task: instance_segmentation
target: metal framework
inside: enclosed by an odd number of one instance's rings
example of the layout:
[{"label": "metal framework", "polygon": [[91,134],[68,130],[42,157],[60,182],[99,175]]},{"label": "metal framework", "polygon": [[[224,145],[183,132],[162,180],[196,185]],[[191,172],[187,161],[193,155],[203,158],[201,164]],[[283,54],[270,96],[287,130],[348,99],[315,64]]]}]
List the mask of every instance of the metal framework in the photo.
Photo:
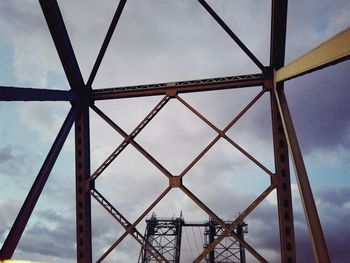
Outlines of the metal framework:
[{"label": "metal framework", "polygon": [[[158,218],[154,213],[150,218],[146,220],[146,224],[145,239],[151,244],[171,263],[179,263],[181,259],[180,257],[182,241],[182,232],[183,228],[204,228],[203,239],[204,241],[203,246],[204,250],[214,239],[222,234],[224,230],[220,224],[217,224],[215,220],[209,220],[205,222],[187,222],[182,216],[175,218]],[[244,247],[231,235],[227,235],[208,255],[205,259],[205,262],[210,263],[246,263],[245,251]],[[157,262],[156,260],[146,249],[142,248],[140,253],[138,263],[152,263]],[[240,222],[234,230],[234,233],[242,240],[244,240],[244,234],[248,233],[247,224],[244,222]],[[227,227],[233,222],[231,221],[224,221]],[[187,240],[190,241],[186,232]],[[199,238],[194,236],[194,239]]]},{"label": "metal framework", "polygon": [[[184,220],[181,216],[175,219],[159,219],[153,214],[151,218],[145,221],[147,224],[145,234],[145,239],[157,249],[157,251],[165,257],[168,262],[173,263],[179,263],[180,261],[181,244],[182,232],[182,227],[184,224]],[[142,248],[139,259],[139,263],[152,263],[157,262],[156,260],[146,249]]]},{"label": "metal framework", "polygon": [[[205,262],[210,263],[246,263],[245,250],[243,246],[236,239],[229,235],[228,235],[209,253],[208,257]],[[224,230],[221,225],[218,224],[214,221],[210,221],[205,224],[206,228],[204,233],[206,242],[205,247],[222,234]],[[247,226],[246,222],[241,222],[236,226],[235,233],[239,238],[240,240],[244,240],[244,234],[248,233]],[[228,225],[233,222],[224,222]]]},{"label": "metal framework", "polygon": [[[118,221],[125,231],[115,242],[97,261],[100,262],[130,234],[157,262],[170,262],[137,229],[137,225],[141,222],[172,188],[178,188],[191,199],[222,228],[222,232],[212,240],[194,262],[200,262],[207,257],[222,240],[229,235],[233,237],[260,262],[268,262],[257,251],[233,231],[273,190],[277,189],[281,255],[281,262],[285,263],[296,262],[296,257],[289,166],[289,153],[292,159],[307,223],[315,261],[320,262],[330,262],[327,249],[308,178],[289,111],[282,81],[343,61],[350,58],[350,28],[347,29],[290,64],[284,68],[287,7],[287,0],[272,0],[270,64],[264,66],[204,0],[197,0],[201,5],[218,24],[258,67],[260,71],[250,75],[220,78],[128,87],[114,87],[109,89],[93,90],[92,84],[127,0],[119,0],[116,11],[88,80],[84,82],[56,0],[39,0],[45,18],[71,89],[67,91],[14,87],[0,87],[0,101],[70,101],[71,108],[34,182],[0,251],[0,259],[11,258],[63,145],[71,128],[75,123],[76,204],[77,262],[92,263],[91,230],[91,195],[99,203]],[[220,139],[226,140],[265,172],[271,178],[271,184],[240,215],[228,225],[219,217],[183,184],[182,179],[188,172],[210,149]],[[171,99],[176,100],[189,109],[217,133],[215,139],[178,175],[172,174],[134,140],[140,132],[167,103]],[[129,145],[134,147],[169,179],[169,185],[133,223],[129,221],[95,188],[95,182],[107,166]],[[230,138],[226,133],[264,93],[270,93],[275,161],[275,171],[271,171]],[[261,85],[262,89],[256,96],[223,130],[219,129],[181,97],[181,93],[223,89],[246,88]],[[94,101],[123,98],[149,96],[163,95],[162,99],[129,135],[103,112],[94,105]],[[89,109],[93,110],[125,139],[95,172],[90,171]]]}]

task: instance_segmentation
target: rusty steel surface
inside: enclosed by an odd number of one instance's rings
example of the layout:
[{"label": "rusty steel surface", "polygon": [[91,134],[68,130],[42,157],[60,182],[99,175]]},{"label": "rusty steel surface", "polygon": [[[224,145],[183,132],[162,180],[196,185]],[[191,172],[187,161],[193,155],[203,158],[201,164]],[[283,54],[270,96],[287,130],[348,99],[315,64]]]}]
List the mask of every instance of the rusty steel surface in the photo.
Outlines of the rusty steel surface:
[{"label": "rusty steel surface", "polygon": [[315,202],[309,181],[307,173],[301,152],[296,134],[288,106],[284,91],[276,88],[275,91],[277,103],[284,129],[286,132],[286,137],[293,162],[294,170],[296,175],[297,183],[308,227],[310,237],[315,259],[318,262],[326,263],[331,261],[330,260],[327,247],[324,237]]},{"label": "rusty steel surface", "polygon": [[[327,249],[312,193],[283,89],[283,83],[276,83],[275,73],[277,70],[277,80],[290,78],[280,77],[284,63],[287,13],[287,0],[272,0],[270,65],[264,66],[204,0],[197,0],[201,5],[255,64],[262,71],[256,74],[166,83],[140,85],[92,90],[92,84],[127,0],[120,0],[117,8],[87,83],[84,83],[59,7],[56,0],[40,0],[40,5],[70,86],[70,91],[27,89],[13,87],[1,87],[0,101],[69,101],[73,105],[65,120],[19,213],[0,251],[0,260],[11,258],[14,252],[48,177],[72,126],[75,121],[76,201],[77,262],[92,262],[91,195],[125,230],[102,255],[97,255],[97,262],[103,261],[127,236],[131,236],[149,253],[159,262],[167,261],[145,238],[137,228],[139,224],[164,197],[174,188],[179,189],[213,220],[222,227],[223,232],[210,243],[193,262],[200,262],[227,236],[234,236],[236,240],[260,262],[269,262],[263,256],[244,240],[233,234],[234,230],[273,190],[277,189],[281,254],[281,263],[295,262],[295,244],[287,144],[291,154],[309,230],[315,259],[319,262],[330,262]],[[222,139],[227,141],[270,177],[271,183],[243,212],[228,225],[209,207],[184,184],[182,179],[213,146]],[[218,134],[189,164],[180,174],[173,175],[135,140],[137,136],[167,104],[171,100],[175,100],[188,109],[204,123],[213,129]],[[95,188],[95,182],[104,171],[129,144],[134,147],[167,178],[169,183],[157,198],[132,223]],[[275,172],[270,171],[256,158],[230,138],[226,133],[263,95],[270,93],[275,161]],[[261,86],[262,90],[221,130],[212,123],[201,113],[179,95],[182,93],[253,87]],[[164,95],[161,99],[129,135],[108,117],[103,111],[94,105],[94,101],[149,96]],[[89,109],[91,109],[125,139],[91,175],[90,166],[90,158]],[[325,46],[330,47],[326,62],[317,61],[310,67],[301,67],[295,64],[298,69],[290,71],[293,76],[306,73],[315,68],[324,67],[349,57],[349,53],[339,57],[338,49],[333,46],[343,45],[349,37],[349,29],[341,36],[315,49],[319,53]],[[313,56],[306,55],[307,61]],[[331,55],[335,56],[335,60],[330,60]]]},{"label": "rusty steel surface", "polygon": [[280,233],[280,239],[281,253],[281,262],[296,262],[295,238],[294,231],[294,225],[293,208],[291,190],[290,171],[289,162],[288,145],[282,123],[279,113],[276,98],[272,92],[270,96],[271,102],[271,108],[273,132],[273,138],[275,162],[275,170],[276,172],[272,179],[272,183],[276,185],[277,195],[278,214]]},{"label": "rusty steel surface", "polygon": [[90,142],[89,109],[86,105],[77,117],[75,124],[75,136],[76,174],[76,223],[77,255],[77,262],[92,262],[92,249],[91,226],[91,200],[88,186],[89,184],[89,178],[91,173],[90,168]]},{"label": "rusty steel surface", "polygon": [[170,95],[182,93],[196,92],[228,89],[260,86],[264,84],[267,80],[261,72],[257,74],[244,75],[225,77],[215,78],[184,81],[152,84],[132,86],[101,89],[94,89],[92,93],[92,97],[94,101],[102,100],[137,97],[164,95]]}]

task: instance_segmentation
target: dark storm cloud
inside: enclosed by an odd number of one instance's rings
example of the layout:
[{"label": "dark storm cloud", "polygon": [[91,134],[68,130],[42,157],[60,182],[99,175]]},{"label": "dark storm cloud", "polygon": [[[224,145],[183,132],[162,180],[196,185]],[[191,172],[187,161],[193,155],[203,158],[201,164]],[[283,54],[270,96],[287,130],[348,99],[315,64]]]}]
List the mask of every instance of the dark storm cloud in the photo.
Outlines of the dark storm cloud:
[{"label": "dark storm cloud", "polygon": [[329,148],[341,146],[349,149],[350,143],[350,139],[349,135],[350,129],[350,94],[349,89],[350,77],[349,70],[350,62],[345,62],[331,67],[291,81],[286,83],[286,89],[289,101],[289,104],[293,117],[302,148],[307,152],[315,148]]},{"label": "dark storm cloud", "polygon": [[[350,254],[347,240],[350,238],[350,230],[346,222],[350,215],[350,188],[336,188],[330,187],[321,189],[315,192],[315,198],[327,244],[332,262],[340,263],[350,257]],[[265,202],[255,210],[247,220],[249,232],[246,235],[246,240],[252,244],[258,251],[279,251],[279,236],[277,232],[278,223],[276,218],[277,212],[275,206],[269,202]],[[306,263],[314,261],[312,251],[302,207],[298,196],[294,196],[294,222],[296,241],[298,262]],[[277,260],[272,262],[279,262],[279,258]]]},{"label": "dark storm cloud", "polygon": [[[327,245],[332,262],[342,263],[343,262],[350,257],[349,251],[348,240],[350,236],[350,230],[346,222],[350,215],[350,188],[336,188],[331,187],[327,188],[318,189],[314,194],[322,225]],[[300,262],[309,262],[313,261],[310,243],[305,227],[305,219],[300,206],[295,212],[296,223],[295,221],[297,241],[298,257],[304,260]]]},{"label": "dark storm cloud", "polygon": [[0,171],[4,174],[12,176],[17,179],[22,176],[27,172],[33,169],[32,163],[34,155],[30,156],[27,151],[23,148],[15,145],[9,144],[5,145],[0,148]]},{"label": "dark storm cloud", "polygon": [[43,210],[37,213],[37,219],[35,223],[28,227],[21,240],[18,249],[28,253],[37,253],[46,256],[52,256],[66,258],[73,258],[75,255],[75,219],[70,217],[68,218],[57,213],[53,210]]},{"label": "dark storm cloud", "polygon": [[2,163],[7,162],[8,162],[14,159],[14,157],[12,151],[12,147],[8,145],[6,146],[1,148],[0,151],[0,159]]}]

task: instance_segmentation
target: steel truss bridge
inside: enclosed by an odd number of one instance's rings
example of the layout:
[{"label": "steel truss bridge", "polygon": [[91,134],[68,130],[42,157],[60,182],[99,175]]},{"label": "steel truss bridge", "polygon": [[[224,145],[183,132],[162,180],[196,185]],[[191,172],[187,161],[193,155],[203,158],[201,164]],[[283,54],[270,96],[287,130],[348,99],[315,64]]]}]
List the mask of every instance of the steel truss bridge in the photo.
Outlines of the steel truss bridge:
[{"label": "steel truss bridge", "polygon": [[[191,241],[185,228],[191,228],[192,230],[194,242],[198,251],[197,239],[201,240],[203,248],[206,248],[217,237],[221,235],[224,230],[221,225],[212,220],[200,222],[193,222],[187,221],[183,218],[181,213],[180,217],[174,218],[159,218],[154,214],[148,219],[146,219],[147,227],[146,225],[145,236],[146,240],[156,248],[166,259],[169,263],[180,263],[183,237],[183,228],[185,231],[185,235],[187,239],[189,248],[194,250],[191,245]],[[205,259],[204,262],[209,263],[246,263],[245,252],[244,248],[233,236],[226,236],[209,254]],[[157,261],[150,255],[146,249],[142,248],[140,254],[138,262],[141,263],[156,263]],[[242,240],[244,240],[244,234],[248,232],[248,225],[244,222],[240,222],[234,230],[234,233]],[[199,237],[195,235],[194,228],[199,229],[203,228],[205,230],[198,232],[204,237]],[[231,221],[225,221],[225,224],[228,226],[233,222]]]},{"label": "steel truss bridge", "polygon": [[[120,224],[125,231],[103,255],[97,255],[99,263],[128,236],[132,236],[157,262],[167,262],[163,255],[138,231],[137,226],[172,188],[178,188],[191,199],[211,218],[224,229],[198,256],[194,262],[202,262],[226,236],[232,236],[254,257],[261,262],[269,262],[263,256],[244,240],[239,238],[233,230],[276,188],[280,239],[281,262],[286,263],[296,262],[296,253],[290,177],[289,157],[292,159],[315,260],[319,262],[330,262],[327,248],[315,203],[285,95],[284,88],[284,81],[297,77],[345,60],[350,58],[350,28],[345,30],[289,64],[284,66],[287,7],[287,0],[272,0],[270,58],[269,65],[263,65],[210,6],[205,0],[197,0],[208,13],[208,19],[214,19],[217,23],[258,67],[259,71],[249,75],[145,85],[126,87],[114,87],[106,89],[92,89],[92,85],[114,31],[127,1],[120,0],[88,80],[84,82],[58,5],[56,0],[38,0],[45,18],[71,89],[66,91],[16,87],[0,87],[0,101],[65,101],[71,104],[71,108],[34,182],[0,251],[0,259],[10,259],[14,252],[70,130],[75,126],[76,202],[76,242],[77,262],[92,263],[91,197],[101,204]],[[210,149],[219,139],[224,139],[246,156],[269,176],[271,183],[240,215],[228,225],[184,185],[183,178],[187,173]],[[180,175],[173,175],[135,141],[135,137],[166,105],[171,100],[177,100],[190,110],[217,133],[217,137],[202,151]],[[129,145],[133,146],[168,178],[169,185],[136,220],[131,222],[96,189],[95,182],[108,165]],[[226,133],[264,93],[270,94],[275,163],[275,171],[271,171],[230,138]],[[262,86],[261,90],[223,130],[219,129],[197,110],[181,97],[182,93]],[[147,96],[162,95],[163,97],[148,115],[128,134],[95,105],[94,101]],[[95,172],[90,172],[89,108],[94,111],[125,139]]]}]

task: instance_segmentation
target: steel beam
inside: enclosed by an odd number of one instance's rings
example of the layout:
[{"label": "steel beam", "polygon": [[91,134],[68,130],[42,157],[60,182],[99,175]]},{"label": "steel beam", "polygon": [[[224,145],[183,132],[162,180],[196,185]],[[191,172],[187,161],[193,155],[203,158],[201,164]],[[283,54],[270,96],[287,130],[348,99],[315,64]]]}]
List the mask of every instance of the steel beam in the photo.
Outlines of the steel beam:
[{"label": "steel beam", "polygon": [[9,87],[0,86],[0,101],[73,101],[75,98],[73,91],[59,90],[54,90],[34,88]]},{"label": "steel beam", "polygon": [[78,117],[75,124],[75,138],[76,182],[76,226],[77,248],[77,262],[82,263],[88,263],[92,262],[91,217],[91,199],[89,190],[90,166],[90,146],[89,123],[89,108],[86,106],[81,112]]},{"label": "steel beam", "polygon": [[[104,196],[95,189],[91,189],[90,194],[105,208],[107,212],[109,212],[111,216],[116,219],[121,226],[125,229],[127,233],[131,235],[141,246],[143,248],[149,252],[156,260],[157,262],[162,263],[162,262],[166,263],[168,262],[163,255],[159,253],[159,252],[152,244],[148,242],[142,234],[137,230],[135,226],[130,223],[108,200],[104,198]],[[110,250],[110,248],[103,256],[104,259],[108,254]]]},{"label": "steel beam", "polygon": [[286,134],[289,150],[291,154],[300,195],[306,219],[314,255],[316,262],[326,263],[330,262],[329,256],[321,225],[316,207],[311,188],[308,178],[305,166],[292,120],[285,95],[283,90],[275,88],[274,91],[275,93],[279,111]]},{"label": "steel beam", "polygon": [[83,88],[84,82],[70,41],[63,19],[58,5],[56,0],[39,0],[44,15],[52,37],[57,51],[62,64],[69,83],[72,89],[77,91]]},{"label": "steel beam", "polygon": [[144,85],[121,87],[92,90],[92,100],[103,100],[123,98],[140,97],[149,96],[166,95],[170,93],[185,93],[206,91],[230,89],[247,87],[262,86],[266,81],[266,80],[263,74],[252,74],[248,75],[234,76],[228,77],[216,78],[195,80],[175,82],[163,83]]},{"label": "steel beam", "polygon": [[52,146],[36,178],[26,198],[8,235],[0,251],[0,260],[3,260],[11,258],[14,252],[26,226],[31,215],[49,176],[52,169],[61,150],[71,128],[75,119],[77,114],[77,108],[72,108],[68,114]]},{"label": "steel beam", "polygon": [[286,80],[291,79],[304,74],[312,72],[337,63],[341,62],[350,58],[350,27],[324,42],[315,48],[293,61],[276,72],[276,80],[277,82]]},{"label": "steel beam", "polygon": [[[170,185],[169,187],[166,188],[158,197],[136,220],[130,227],[133,228],[135,228],[147,214],[151,212],[151,211],[167,194],[171,189]],[[97,262],[100,262],[104,260],[110,252],[116,248],[119,244],[129,233],[128,231],[125,231],[123,235],[118,238],[113,244],[100,258]],[[92,190],[92,194],[96,199],[96,192],[95,194]],[[101,205],[101,199],[102,198],[98,198]]]},{"label": "steel beam", "polygon": [[224,30],[245,53],[263,72],[264,70],[264,66],[255,56],[243,43],[234,33],[227,25],[216,13],[207,3],[205,0],[198,0],[198,1],[207,11],[216,21]]},{"label": "steel beam", "polygon": [[239,114],[222,130],[218,128],[213,124],[199,112],[195,109],[188,103],[178,95],[176,97],[179,101],[193,113],[203,121],[215,131],[219,134],[208,144],[208,145],[183,171],[180,175],[180,177],[183,177],[211,148],[217,143],[219,139],[224,138],[238,150],[249,159],[258,166],[264,171],[271,176],[272,172],[270,171],[263,165],[251,155],[225,134],[255,103],[265,92],[263,89],[259,94],[257,94]]},{"label": "steel beam", "polygon": [[278,69],[284,66],[285,56],[285,50],[286,32],[287,18],[288,0],[272,0],[271,23],[271,29],[270,52],[270,66],[274,69]]},{"label": "steel beam", "polygon": [[[211,250],[212,251],[226,236],[231,235],[231,234],[237,226],[239,224],[244,221],[245,218],[264,200],[271,192],[274,188],[274,186],[270,185],[267,189],[256,198],[238,217],[227,227],[225,223],[224,224],[220,223],[221,220],[216,222],[223,226],[224,232],[217,237],[214,241],[210,243],[200,255],[196,258],[194,262],[197,263],[201,263]],[[246,249],[261,262],[267,262],[261,255],[252,248],[247,246]],[[242,243],[243,247],[246,244]],[[209,216],[212,216],[209,214],[208,212]]]},{"label": "steel beam", "polygon": [[[126,136],[122,143],[111,153],[108,157],[97,169],[91,176],[90,180],[96,180],[102,173],[113,161],[130,143],[134,141],[135,138],[146,126],[160,111],[166,104],[171,98],[166,95],[149,113],[137,126],[128,136]],[[165,169],[158,165],[157,166],[168,178],[171,174]],[[153,159],[148,153],[147,156],[154,160],[154,164],[159,163],[154,159]],[[116,124],[112,126],[116,129]],[[107,122],[110,124],[113,122],[109,121]],[[92,107],[93,109],[97,109],[96,107]],[[116,130],[121,131],[121,128]],[[98,110],[97,113],[101,113]]]},{"label": "steel beam", "polygon": [[104,40],[96,60],[89,78],[87,84],[88,87],[91,87],[95,77],[103,58],[108,46],[120,17],[124,7],[127,0],[120,0],[118,6],[111,23]]},{"label": "steel beam", "polygon": [[273,91],[270,96],[271,104],[272,125],[275,167],[275,174],[272,178],[272,182],[275,186],[277,191],[277,201],[279,225],[281,260],[282,263],[295,263],[296,261],[295,241],[294,228],[294,219],[293,214],[290,176],[289,159],[287,142],[281,119],[279,113],[275,96],[274,96]]},{"label": "steel beam", "polygon": [[[148,160],[156,167],[165,175],[169,178],[172,174],[163,166],[151,155],[139,144],[133,139],[132,140],[131,138],[130,143],[132,145]],[[114,122],[104,113],[97,107],[94,105],[90,107],[104,120],[125,139],[127,139],[129,135]],[[93,176],[89,179],[91,180],[95,180],[97,178]]]},{"label": "steel beam", "polygon": [[[291,190],[289,160],[287,144],[285,133],[279,113],[275,96],[271,90],[270,98],[271,102],[272,125],[274,149],[275,167],[275,174],[272,178],[272,182],[275,186],[277,190],[277,201],[279,225],[281,260],[282,263],[291,263],[296,262],[294,227]],[[270,63],[271,71],[269,76],[271,79],[272,89],[274,84],[274,71],[283,67],[285,59],[285,49],[286,33],[288,0],[272,0],[271,25]],[[278,88],[283,89],[283,83],[280,83]]]}]

